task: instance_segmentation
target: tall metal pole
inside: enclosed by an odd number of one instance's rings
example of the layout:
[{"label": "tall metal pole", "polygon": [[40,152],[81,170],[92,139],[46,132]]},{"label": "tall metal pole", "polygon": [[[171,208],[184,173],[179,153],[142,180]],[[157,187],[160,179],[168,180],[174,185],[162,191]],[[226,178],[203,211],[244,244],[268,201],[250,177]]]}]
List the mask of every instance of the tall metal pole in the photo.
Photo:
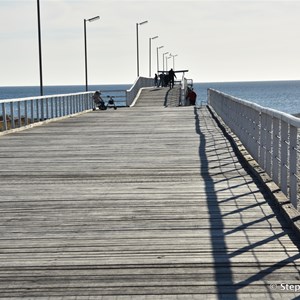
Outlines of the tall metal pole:
[{"label": "tall metal pole", "polygon": [[137,77],[139,77],[139,36],[138,27],[139,25],[143,25],[147,23],[148,23],[148,21],[144,21],[140,23],[136,23],[136,33],[137,49]]},{"label": "tall metal pole", "polygon": [[165,52],[165,54],[164,52],[162,56],[163,58],[163,73],[165,70],[165,65],[164,60],[164,56],[170,52]]},{"label": "tall metal pole", "polygon": [[42,73],[43,75],[42,68],[42,57],[41,40],[41,33],[40,16],[40,9],[39,0],[37,0],[37,7],[38,25],[38,33],[39,51],[39,62],[40,80],[40,95],[43,96],[43,78]]},{"label": "tall metal pole", "polygon": [[138,32],[138,28],[139,24],[137,23],[136,23],[136,33],[137,49],[137,77],[139,77],[139,43]]},{"label": "tall metal pole", "polygon": [[166,71],[168,71],[168,59],[172,58],[171,57],[171,56],[167,57],[166,58]]},{"label": "tall metal pole", "polygon": [[89,19],[84,19],[84,40],[85,56],[85,87],[86,91],[88,91],[88,70],[87,64],[88,66],[87,59],[87,46],[86,29],[86,21],[91,22],[101,19],[99,18],[101,17],[97,16]]},{"label": "tall metal pole", "polygon": [[153,37],[150,37],[149,40],[149,78],[151,78],[151,49],[152,51],[151,46],[151,40],[156,39],[159,37],[157,36]]},{"label": "tall metal pole", "polygon": [[176,54],[176,55],[169,54],[171,55],[169,56],[173,58],[173,70],[175,70],[175,57],[179,55]]},{"label": "tall metal pole", "polygon": [[158,74],[159,68],[159,51],[158,50],[164,47],[165,46],[159,46],[161,47],[157,47],[157,72]]},{"label": "tall metal pole", "polygon": [[151,42],[152,38],[149,38],[149,78],[151,78]]},{"label": "tall metal pole", "polygon": [[85,90],[88,91],[88,79],[87,62],[87,47],[86,30],[86,19],[84,19],[84,39],[85,55]]}]

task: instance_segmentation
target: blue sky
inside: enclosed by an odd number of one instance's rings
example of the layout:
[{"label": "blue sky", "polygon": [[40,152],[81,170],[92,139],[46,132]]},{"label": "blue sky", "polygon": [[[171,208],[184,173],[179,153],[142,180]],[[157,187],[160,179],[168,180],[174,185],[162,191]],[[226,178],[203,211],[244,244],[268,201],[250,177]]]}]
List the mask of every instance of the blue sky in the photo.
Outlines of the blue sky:
[{"label": "blue sky", "polygon": [[[159,54],[160,65],[162,65],[162,52],[168,52],[179,55],[175,58],[175,69],[189,69],[187,76],[197,82],[276,80],[300,80],[300,1],[257,1],[253,0],[219,1],[153,1],[71,0],[40,0],[42,28],[43,76],[45,85],[55,85],[84,84],[84,61],[83,20],[99,15],[101,20],[91,23],[87,23],[89,84],[132,83],[136,78],[136,23],[147,19],[149,23],[139,27],[140,47],[140,75],[149,76],[149,38],[157,35],[160,37],[152,41],[152,76],[156,68],[156,47],[164,45]],[[0,35],[1,39],[0,56],[0,85],[39,85],[37,25],[37,15],[36,0],[0,0]],[[168,59],[168,65],[172,68],[172,59]]]}]

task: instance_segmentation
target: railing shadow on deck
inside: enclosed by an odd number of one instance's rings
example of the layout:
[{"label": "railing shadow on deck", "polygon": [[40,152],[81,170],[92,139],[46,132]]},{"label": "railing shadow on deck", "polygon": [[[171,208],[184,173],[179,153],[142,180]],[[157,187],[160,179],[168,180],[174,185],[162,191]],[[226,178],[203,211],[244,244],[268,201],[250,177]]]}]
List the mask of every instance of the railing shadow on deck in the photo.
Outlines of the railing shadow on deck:
[{"label": "railing shadow on deck", "polygon": [[[212,250],[214,272],[218,299],[225,299],[223,295],[228,295],[228,299],[239,299],[238,291],[252,284],[259,284],[265,286],[265,293],[269,294],[270,299],[275,299],[271,293],[280,293],[280,285],[277,291],[272,289],[270,281],[265,277],[287,265],[293,267],[295,272],[293,278],[299,278],[300,270],[300,266],[297,265],[296,260],[300,259],[300,254],[291,255],[288,250],[280,239],[282,237],[288,237],[293,241],[295,246],[300,250],[300,242],[295,242],[295,238],[286,227],[287,225],[283,218],[279,213],[278,209],[262,189],[259,184],[258,180],[249,172],[252,182],[258,187],[249,193],[239,194],[233,194],[232,190],[236,187],[229,184],[229,180],[238,176],[230,176],[217,181],[210,174],[209,161],[208,156],[214,156],[214,151],[206,151],[206,147],[208,142],[206,135],[201,128],[201,122],[205,122],[205,120],[201,120],[197,108],[194,109],[195,121],[195,130],[199,137],[200,174],[205,186],[206,195],[210,195],[209,200],[207,197],[207,203],[210,227],[210,235]],[[262,264],[256,254],[260,252],[259,247],[275,241],[275,239],[284,251],[286,258],[274,263]],[[235,277],[233,268],[238,267],[230,260],[248,252],[250,252],[256,262],[253,266],[258,270],[254,273],[244,274],[244,278],[239,281]],[[271,237],[263,238],[254,242],[251,239],[246,230],[254,225],[260,224],[262,222],[267,222],[272,233]],[[236,209],[228,213],[223,213],[220,206],[248,195],[254,196],[256,202],[240,209],[237,202],[235,202]],[[238,232],[242,232],[246,241],[245,246],[238,249],[230,249],[227,245],[227,241],[230,236]],[[234,151],[243,170],[249,168],[245,163],[230,137],[215,118],[212,112],[210,112],[213,118],[221,129]],[[259,207],[264,217],[259,216],[254,220],[250,221],[243,220],[242,212],[246,210],[250,210],[256,207]],[[234,215],[241,220],[240,225],[234,228],[226,229],[223,218],[230,214]],[[263,211],[261,200],[256,198],[255,193],[260,193],[264,195],[264,199],[271,208],[272,213],[268,214]],[[276,219],[282,227],[282,232],[276,233],[270,222],[272,218]],[[222,200],[218,201],[218,193],[223,190],[229,192],[230,195]],[[217,190],[216,183],[227,181],[228,189]],[[213,143],[212,148],[218,148],[221,141],[218,141],[212,137]],[[247,185],[251,182],[241,181],[241,185]],[[220,169],[224,163],[228,167],[228,163],[220,161]],[[226,270],[227,277],[224,282],[224,269]],[[247,269],[250,265],[244,265]],[[254,295],[258,292],[253,290]],[[213,135],[209,131],[210,137]],[[268,257],[269,253],[264,253]]]}]

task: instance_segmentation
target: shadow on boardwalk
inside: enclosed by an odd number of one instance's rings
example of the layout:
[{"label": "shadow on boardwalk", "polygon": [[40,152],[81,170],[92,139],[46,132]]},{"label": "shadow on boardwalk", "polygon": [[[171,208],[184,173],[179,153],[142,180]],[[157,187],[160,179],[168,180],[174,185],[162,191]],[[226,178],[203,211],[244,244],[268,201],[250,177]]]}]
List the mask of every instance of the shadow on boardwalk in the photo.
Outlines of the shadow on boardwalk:
[{"label": "shadow on boardwalk", "polygon": [[[208,149],[222,149],[224,141],[214,138],[214,133],[207,131],[207,126],[202,124],[208,121],[199,115],[200,110],[194,107],[195,121],[195,129],[199,137],[200,174],[203,180],[207,197],[207,203],[210,226],[210,233],[213,261],[213,266],[216,285],[216,291],[218,299],[239,299],[243,288],[251,287],[251,294],[264,292],[266,299],[282,299],[279,293],[286,292],[288,299],[294,299],[293,296],[297,297],[297,291],[293,284],[299,284],[300,276],[299,251],[291,252],[289,246],[284,243],[283,238],[288,237],[298,249],[300,244],[294,234],[289,228],[270,198],[261,187],[257,179],[252,176],[249,169],[248,172],[251,177],[251,181],[257,185],[257,190],[246,194],[237,194],[230,190],[247,186],[250,182],[244,181],[241,175],[232,177],[229,173],[226,179],[216,180],[218,172],[213,173],[212,169],[209,165],[213,158],[220,163],[219,168],[231,166],[231,162],[225,162],[214,156],[216,151]],[[247,170],[248,168],[229,135],[210,111],[212,117],[217,123],[230,144],[243,169]],[[239,198],[254,196],[258,192],[264,195],[264,202],[257,198],[256,202],[240,208],[238,204]],[[260,207],[265,202],[270,206],[272,212],[268,214],[261,208],[261,213],[249,220],[245,220],[245,213]],[[271,236],[253,240],[253,235],[248,231],[255,227],[258,233],[264,230],[271,230]],[[227,184],[229,188],[223,188],[222,192],[229,195],[219,201],[219,191],[215,185],[221,181]],[[246,241],[243,246],[232,249],[232,243],[239,244],[238,237],[243,237]],[[238,207],[224,214],[224,206],[233,204]],[[224,221],[230,215],[237,221],[228,226]],[[281,231],[275,230],[273,219],[277,220],[281,227]],[[277,254],[281,251],[286,258],[276,261]],[[229,182],[233,179],[241,179],[235,186],[231,186]],[[238,262],[234,259],[238,257],[242,259]],[[274,248],[275,243],[280,246]],[[245,256],[246,260],[241,258]]]}]

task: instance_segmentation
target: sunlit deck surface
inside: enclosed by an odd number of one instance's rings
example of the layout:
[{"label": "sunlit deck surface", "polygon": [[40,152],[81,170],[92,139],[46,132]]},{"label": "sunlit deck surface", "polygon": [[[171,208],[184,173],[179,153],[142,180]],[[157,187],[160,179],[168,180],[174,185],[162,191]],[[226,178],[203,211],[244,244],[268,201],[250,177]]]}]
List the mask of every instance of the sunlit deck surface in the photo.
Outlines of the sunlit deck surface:
[{"label": "sunlit deck surface", "polygon": [[300,294],[293,289],[286,291],[281,284],[299,284],[300,256],[298,239],[278,212],[260,183],[248,172],[206,107],[163,107],[166,89],[145,89],[135,107],[103,111],[96,111],[0,137],[1,190],[0,195],[1,224],[0,231],[0,299],[105,299],[109,300],[148,299],[293,299]]}]

